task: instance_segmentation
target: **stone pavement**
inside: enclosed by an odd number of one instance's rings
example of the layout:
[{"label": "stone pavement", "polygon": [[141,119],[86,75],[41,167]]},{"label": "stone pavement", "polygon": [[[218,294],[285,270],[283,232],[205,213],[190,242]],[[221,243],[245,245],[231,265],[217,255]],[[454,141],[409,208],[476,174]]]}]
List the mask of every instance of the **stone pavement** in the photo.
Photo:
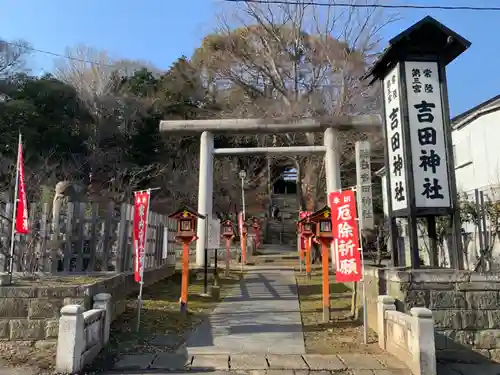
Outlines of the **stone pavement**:
[{"label": "stone pavement", "polygon": [[123,374],[128,372],[181,373],[189,371],[190,374],[203,373],[247,374],[252,375],[263,374],[306,375],[311,373],[315,375],[339,374],[350,375],[411,375],[404,365],[389,355],[377,355],[377,356],[357,354],[321,355],[312,354],[296,355],[270,354],[238,354],[234,355],[220,354],[208,354],[192,355],[165,353],[155,355],[141,355],[130,357],[128,361],[122,360],[113,369]]},{"label": "stone pavement", "polygon": [[267,270],[260,269],[248,269],[245,278],[233,291],[210,315],[209,319],[200,325],[196,331],[189,337],[185,345],[179,350],[190,354],[221,354],[256,353],[304,354],[305,351],[297,289],[293,270]]}]

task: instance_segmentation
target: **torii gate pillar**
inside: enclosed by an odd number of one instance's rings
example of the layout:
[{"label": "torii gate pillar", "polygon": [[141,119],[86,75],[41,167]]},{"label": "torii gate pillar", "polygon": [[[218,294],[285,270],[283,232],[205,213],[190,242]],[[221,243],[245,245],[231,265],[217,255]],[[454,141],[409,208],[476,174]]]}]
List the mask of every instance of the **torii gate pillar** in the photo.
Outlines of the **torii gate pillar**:
[{"label": "torii gate pillar", "polygon": [[[200,142],[200,153],[199,174],[198,205],[197,209],[199,213],[207,218],[212,218],[213,194],[213,160],[214,138],[212,133],[205,131],[201,133]],[[196,264],[199,266],[204,266],[206,261],[205,257],[206,235],[206,220],[204,219],[198,218],[197,227],[196,256]]]},{"label": "torii gate pillar", "polygon": [[[340,157],[338,147],[338,130],[333,128],[327,128],[324,133],[325,159],[325,171],[327,200],[329,193],[339,191],[341,190],[340,161]],[[335,246],[333,242],[330,247],[331,253],[331,265],[334,266],[335,262]]]},{"label": "torii gate pillar", "polygon": [[328,128],[324,133],[325,159],[325,170],[327,190],[327,194],[341,190],[340,163],[340,159],[338,147],[338,131],[333,128]]}]

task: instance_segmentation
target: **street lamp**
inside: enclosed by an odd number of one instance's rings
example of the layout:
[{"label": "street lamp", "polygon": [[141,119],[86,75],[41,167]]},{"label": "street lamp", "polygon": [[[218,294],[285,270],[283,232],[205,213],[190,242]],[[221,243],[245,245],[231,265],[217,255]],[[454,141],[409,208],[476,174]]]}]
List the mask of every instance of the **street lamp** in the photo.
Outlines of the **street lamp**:
[{"label": "street lamp", "polygon": [[240,169],[239,176],[241,180],[241,188],[242,198],[242,202],[243,210],[242,208],[243,214],[243,221],[244,221],[246,216],[245,213],[245,201],[244,186],[244,182],[247,175],[245,170],[241,170]]}]

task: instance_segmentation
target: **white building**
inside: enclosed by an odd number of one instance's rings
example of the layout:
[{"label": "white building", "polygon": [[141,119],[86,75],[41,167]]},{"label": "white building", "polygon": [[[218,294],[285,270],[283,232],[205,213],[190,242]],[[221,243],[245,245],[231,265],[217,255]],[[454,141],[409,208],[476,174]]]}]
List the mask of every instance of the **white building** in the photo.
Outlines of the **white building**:
[{"label": "white building", "polygon": [[472,198],[475,189],[482,190],[491,197],[498,194],[500,185],[500,94],[459,115],[452,119],[452,125],[453,129],[452,136],[457,186],[458,192],[466,193]]}]

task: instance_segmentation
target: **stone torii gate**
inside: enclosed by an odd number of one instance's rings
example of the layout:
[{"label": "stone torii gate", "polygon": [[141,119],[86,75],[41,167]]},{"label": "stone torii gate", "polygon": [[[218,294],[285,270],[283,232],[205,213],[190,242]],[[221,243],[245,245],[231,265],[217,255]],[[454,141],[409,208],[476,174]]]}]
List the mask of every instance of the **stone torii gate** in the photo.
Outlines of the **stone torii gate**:
[{"label": "stone torii gate", "polygon": [[[324,153],[327,188],[327,194],[341,189],[339,151],[337,132],[344,131],[379,132],[382,127],[382,118],[378,115],[360,115],[354,116],[319,117],[300,119],[294,121],[275,119],[231,119],[209,120],[186,120],[160,121],[160,131],[174,133],[182,135],[191,135],[201,133],[198,198],[198,213],[212,217],[213,175],[213,161],[214,155],[275,155]],[[214,149],[214,134],[236,135],[241,134],[261,134],[298,133],[301,132],[324,132],[324,146],[259,147],[249,148],[222,148]],[[198,219],[197,227],[196,258],[197,265],[204,266],[206,261],[204,254],[204,249],[206,238],[206,227],[203,219]]]}]

